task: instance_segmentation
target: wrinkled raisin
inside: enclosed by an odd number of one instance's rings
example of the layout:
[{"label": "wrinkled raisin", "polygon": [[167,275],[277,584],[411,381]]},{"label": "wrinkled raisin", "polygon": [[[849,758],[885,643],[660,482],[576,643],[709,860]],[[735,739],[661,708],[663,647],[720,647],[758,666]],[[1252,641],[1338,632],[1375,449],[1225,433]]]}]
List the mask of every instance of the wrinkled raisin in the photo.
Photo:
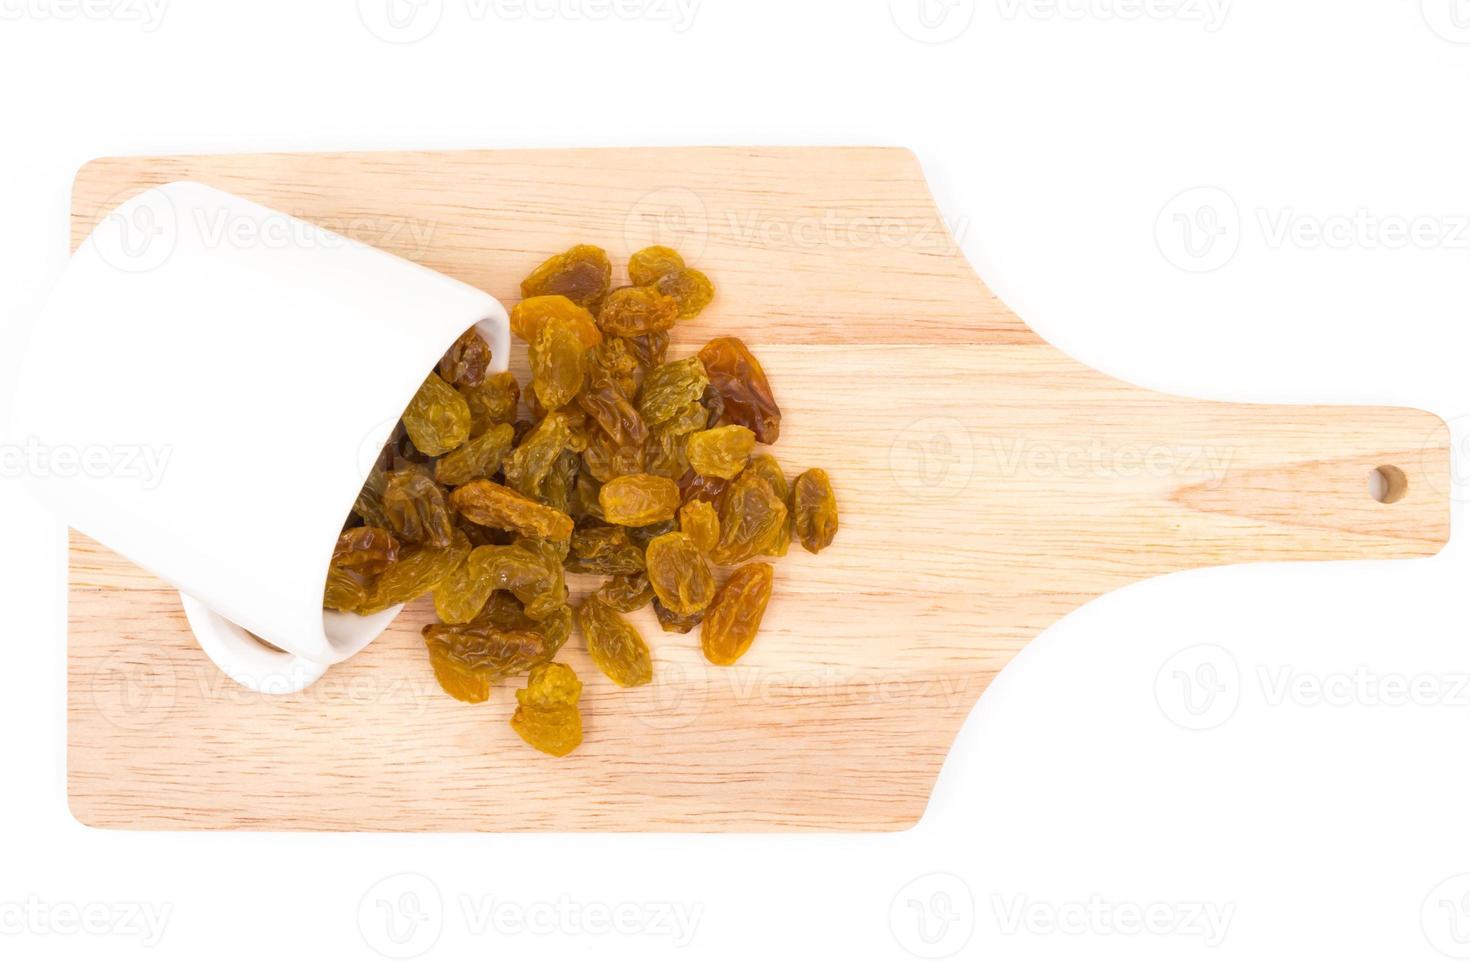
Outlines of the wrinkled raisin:
[{"label": "wrinkled raisin", "polygon": [[449,384],[473,386],[481,384],[488,371],[493,355],[488,345],[473,326],[459,337],[441,359],[439,366],[440,377]]},{"label": "wrinkled raisin", "polygon": [[836,498],[826,471],[819,469],[810,469],[798,476],[792,490],[794,505],[794,530],[803,547],[814,555],[832,543],[839,526]]},{"label": "wrinkled raisin", "polygon": [[452,530],[451,516],[442,491],[435,481],[421,470],[414,468],[395,472],[388,480],[382,499],[383,509],[392,530],[403,541],[438,548],[449,546]]},{"label": "wrinkled raisin", "polygon": [[789,513],[784,502],[778,498],[768,482],[757,473],[746,471],[731,482],[723,497],[720,515],[720,540],[711,553],[711,560],[720,565],[736,565],[765,552],[778,544]]},{"label": "wrinkled raisin", "polygon": [[572,332],[579,339],[582,349],[594,347],[602,341],[602,335],[591,312],[561,295],[544,295],[523,300],[512,309],[510,316],[510,328],[513,334],[528,344],[533,344],[543,328],[555,323]]},{"label": "wrinkled raisin", "polygon": [[677,301],[680,319],[694,318],[709,305],[714,295],[713,285],[704,273],[687,267],[685,261],[677,251],[663,246],[651,246],[634,254],[629,260],[629,276],[635,286],[651,286]]},{"label": "wrinkled raisin", "polygon": [[547,295],[565,296],[581,307],[595,308],[607,294],[611,281],[611,264],[604,250],[596,246],[582,244],[549,258],[534,270],[521,284],[521,293],[523,298]]},{"label": "wrinkled raisin", "polygon": [[697,474],[732,479],[745,468],[755,444],[754,432],[740,425],[727,425],[694,433],[689,436],[687,450],[689,463]]},{"label": "wrinkled raisin", "polygon": [[614,608],[595,596],[583,600],[578,610],[578,620],[586,639],[589,656],[600,670],[621,687],[642,686],[652,680],[652,663],[649,649],[637,631],[618,614]]},{"label": "wrinkled raisin", "polygon": [[570,327],[559,321],[552,321],[541,328],[529,350],[533,379],[533,386],[538,403],[546,410],[556,410],[571,401],[582,389],[584,377],[583,345]]},{"label": "wrinkled raisin", "polygon": [[695,499],[685,504],[679,509],[678,516],[681,530],[692,539],[701,552],[708,554],[717,545],[719,537],[719,526],[718,513],[712,504],[705,500]]},{"label": "wrinkled raisin", "polygon": [[642,527],[673,518],[680,504],[680,494],[677,484],[667,478],[645,474],[631,474],[613,479],[604,484],[598,495],[606,522],[633,527]]},{"label": "wrinkled raisin", "polygon": [[722,403],[721,423],[743,425],[752,430],[759,442],[769,445],[775,443],[779,437],[781,413],[772,394],[768,380],[760,363],[741,340],[731,337],[722,337],[709,341],[697,356],[706,370],[710,385],[719,390]]},{"label": "wrinkled raisin", "polygon": [[431,591],[456,570],[468,556],[471,550],[469,542],[462,532],[456,532],[449,547],[441,549],[422,547],[408,549],[380,575],[367,599],[358,611],[365,615],[370,615],[398,604],[407,602]]},{"label": "wrinkled raisin", "polygon": [[472,418],[466,399],[436,373],[427,376],[402,416],[403,423],[415,448],[429,456],[438,456],[455,448],[469,437]]},{"label": "wrinkled raisin", "polygon": [[451,625],[431,624],[422,630],[436,678],[444,690],[456,699],[470,703],[480,703],[488,699],[490,688],[494,681],[521,674],[550,659],[544,640],[538,633],[527,631],[503,631],[488,625]]},{"label": "wrinkled raisin", "polygon": [[660,602],[676,615],[687,616],[706,609],[715,595],[715,582],[707,560],[690,536],[681,532],[671,532],[653,539],[646,549],[646,567],[650,583]]},{"label": "wrinkled raisin", "polygon": [[489,376],[476,386],[462,385],[457,387],[457,391],[465,398],[471,413],[471,437],[479,436],[495,425],[513,423],[516,418],[520,392],[519,385],[514,376],[508,372]]},{"label": "wrinkled raisin", "polygon": [[457,512],[475,523],[531,536],[559,540],[569,540],[574,524],[568,515],[523,496],[510,488],[484,480],[476,480],[457,488],[450,496],[450,502]]},{"label": "wrinkled raisin", "polygon": [[374,526],[362,526],[347,531],[340,535],[332,557],[333,565],[351,569],[369,575],[378,575],[398,559],[399,543],[387,529]]},{"label": "wrinkled raisin", "polygon": [[632,337],[671,330],[679,314],[678,300],[664,295],[655,288],[632,286],[616,290],[609,294],[598,311],[597,325],[604,334],[622,337]]},{"label": "wrinkled raisin", "polygon": [[538,750],[554,756],[565,756],[581,744],[583,733],[578,702],[582,687],[571,668],[557,661],[532,667],[526,688],[515,692],[518,704],[510,724],[523,740]]},{"label": "wrinkled raisin", "polygon": [[701,645],[706,658],[712,663],[724,666],[731,665],[747,652],[757,633],[772,591],[773,569],[769,563],[755,562],[738,568],[720,589],[706,613],[701,631]]},{"label": "wrinkled raisin", "polygon": [[645,572],[633,574],[617,575],[606,580],[595,593],[596,597],[620,613],[630,613],[642,608],[652,601],[654,594]]},{"label": "wrinkled raisin", "polygon": [[503,423],[492,426],[457,449],[438,459],[435,468],[434,477],[437,482],[451,487],[462,485],[476,479],[492,477],[499,471],[503,460],[510,449],[514,438],[514,427]]}]

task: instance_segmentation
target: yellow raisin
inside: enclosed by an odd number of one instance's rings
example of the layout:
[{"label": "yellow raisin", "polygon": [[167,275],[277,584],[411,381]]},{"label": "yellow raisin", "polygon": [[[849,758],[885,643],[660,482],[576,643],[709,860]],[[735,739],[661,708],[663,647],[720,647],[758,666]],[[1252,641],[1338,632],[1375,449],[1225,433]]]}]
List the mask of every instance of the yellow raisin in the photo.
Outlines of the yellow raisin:
[{"label": "yellow raisin", "polygon": [[701,647],[710,663],[725,666],[733,664],[748,651],[757,633],[772,591],[773,569],[769,563],[755,562],[737,569],[720,589],[706,613],[701,630]]}]

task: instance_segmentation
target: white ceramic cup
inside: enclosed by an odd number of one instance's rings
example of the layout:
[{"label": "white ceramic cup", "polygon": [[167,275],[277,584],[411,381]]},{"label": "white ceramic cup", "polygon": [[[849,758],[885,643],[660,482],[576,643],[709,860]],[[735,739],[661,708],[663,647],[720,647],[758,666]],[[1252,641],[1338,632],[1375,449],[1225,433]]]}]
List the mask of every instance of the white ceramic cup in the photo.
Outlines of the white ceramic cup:
[{"label": "white ceramic cup", "polygon": [[300,690],[373,641],[402,607],[365,617],[322,610],[322,594],[333,547],[366,475],[407,403],[453,341],[473,324],[492,348],[494,372],[507,368],[510,341],[506,312],[494,297],[435,271],[205,185],[186,182],[163,185],[128,199],[104,218],[72,258],[37,323],[21,371],[11,425],[27,479],[70,525],[179,589],[188,620],[204,652],[232,679],[254,690],[281,694]]}]

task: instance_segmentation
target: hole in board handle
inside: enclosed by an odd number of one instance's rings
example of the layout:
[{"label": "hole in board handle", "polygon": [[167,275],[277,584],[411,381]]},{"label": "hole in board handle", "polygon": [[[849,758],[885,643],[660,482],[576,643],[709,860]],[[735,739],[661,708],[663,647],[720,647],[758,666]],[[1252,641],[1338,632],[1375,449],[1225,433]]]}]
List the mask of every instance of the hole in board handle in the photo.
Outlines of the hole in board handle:
[{"label": "hole in board handle", "polygon": [[1392,465],[1384,465],[1376,468],[1369,476],[1369,485],[1370,495],[1377,501],[1384,504],[1392,504],[1403,498],[1406,494],[1408,489],[1407,477],[1401,469]]}]

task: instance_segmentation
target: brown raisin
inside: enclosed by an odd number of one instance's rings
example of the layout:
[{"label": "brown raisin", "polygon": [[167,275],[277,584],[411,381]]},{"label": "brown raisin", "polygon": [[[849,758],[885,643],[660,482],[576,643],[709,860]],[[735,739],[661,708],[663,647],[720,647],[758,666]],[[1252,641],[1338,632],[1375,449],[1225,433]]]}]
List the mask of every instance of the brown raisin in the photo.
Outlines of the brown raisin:
[{"label": "brown raisin", "polygon": [[769,445],[775,443],[779,437],[781,413],[773,396],[763,368],[743,342],[734,337],[722,337],[709,341],[697,356],[706,370],[710,385],[718,389],[722,400],[721,424],[743,425],[752,430],[759,442]]},{"label": "brown raisin", "polygon": [[481,384],[474,386],[461,385],[457,389],[466,400],[471,413],[471,437],[479,436],[495,425],[515,423],[520,393],[519,384],[510,372],[488,376]]},{"label": "brown raisin", "polygon": [[684,260],[676,250],[662,246],[651,246],[634,254],[629,260],[629,276],[635,286],[651,286],[677,301],[680,319],[688,319],[696,316],[706,308],[713,299],[714,289],[705,273],[687,267]]},{"label": "brown raisin", "polygon": [[571,328],[560,321],[552,321],[541,328],[529,350],[535,395],[539,404],[546,410],[556,410],[567,404],[581,391],[584,380],[583,346]]},{"label": "brown raisin", "polygon": [[720,540],[711,553],[711,560],[720,565],[736,565],[763,553],[777,545],[788,517],[787,507],[763,477],[748,470],[731,482],[723,497],[720,514]]},{"label": "brown raisin", "polygon": [[583,733],[578,702],[582,687],[571,668],[558,662],[551,662],[532,667],[526,688],[516,692],[518,706],[510,722],[512,728],[533,748],[554,756],[565,756],[581,744]]},{"label": "brown raisin", "polygon": [[463,532],[456,531],[449,547],[441,549],[422,547],[408,549],[378,577],[367,599],[359,610],[364,615],[371,615],[398,604],[410,601],[433,590],[459,567],[468,557],[471,547]]},{"label": "brown raisin", "polygon": [[501,423],[492,426],[480,434],[436,461],[434,478],[438,483],[453,487],[462,485],[476,479],[490,478],[500,470],[504,458],[511,448],[514,437],[514,427],[508,424]]},{"label": "brown raisin", "polygon": [[578,399],[578,404],[612,441],[617,446],[639,445],[646,442],[649,434],[646,422],[630,401],[630,393],[610,366],[590,351],[586,360],[586,383]]},{"label": "brown raisin", "polygon": [[329,568],[323,601],[324,608],[342,612],[358,612],[368,600],[372,586],[372,576],[359,570],[343,566],[334,562]]},{"label": "brown raisin", "polygon": [[690,405],[699,403],[706,386],[710,383],[704,364],[697,358],[688,358],[660,365],[649,373],[638,399],[638,409],[649,426],[656,427],[673,420]]},{"label": "brown raisin", "polygon": [[607,294],[611,281],[611,264],[604,250],[596,246],[582,244],[549,258],[534,270],[521,284],[522,298],[549,295],[565,296],[579,306],[591,309],[596,308]]},{"label": "brown raisin", "polygon": [[655,597],[652,604],[661,629],[665,632],[680,634],[687,634],[700,625],[705,616],[705,610],[682,616],[673,612]]},{"label": "brown raisin", "polygon": [[717,544],[719,537],[719,525],[718,514],[714,506],[706,500],[695,499],[683,505],[678,512],[680,529],[691,538],[702,553],[709,554]]},{"label": "brown raisin", "polygon": [[586,574],[617,575],[638,573],[644,569],[644,551],[630,540],[627,527],[619,526],[596,526],[578,529],[573,532],[566,566],[569,571]]},{"label": "brown raisin", "polygon": [[832,543],[839,526],[836,499],[828,475],[822,469],[810,469],[798,476],[793,485],[792,493],[794,505],[794,530],[803,547],[811,553],[818,553]]},{"label": "brown raisin", "polygon": [[468,404],[462,395],[436,373],[428,375],[403,414],[402,419],[408,435],[416,449],[429,456],[439,456],[457,447],[469,437],[472,419]]},{"label": "brown raisin", "polygon": [[736,570],[721,588],[706,613],[701,632],[701,645],[706,658],[712,663],[724,666],[732,665],[747,652],[756,635],[771,595],[773,583],[773,568],[769,563],[753,562]]},{"label": "brown raisin", "polygon": [[374,526],[361,526],[345,532],[340,535],[332,557],[332,565],[355,570],[368,575],[377,575],[398,559],[399,543],[387,529]]},{"label": "brown raisin", "polygon": [[510,328],[513,334],[529,344],[535,343],[536,338],[544,327],[556,323],[569,330],[577,337],[583,349],[597,346],[603,339],[592,313],[561,295],[545,295],[523,300],[512,309],[510,316]]},{"label": "brown raisin", "polygon": [[637,631],[618,614],[614,608],[595,596],[584,599],[578,610],[578,620],[586,640],[589,656],[600,670],[621,687],[641,686],[652,681],[652,663],[649,648]]},{"label": "brown raisin", "polygon": [[706,558],[690,536],[681,532],[672,532],[653,539],[647,547],[646,564],[649,580],[657,597],[670,611],[680,616],[687,616],[707,608],[715,594],[715,581]]},{"label": "brown raisin", "polygon": [[461,701],[477,704],[488,699],[490,688],[495,681],[527,672],[550,659],[550,654],[540,634],[529,631],[503,631],[489,625],[451,625],[431,624],[422,630],[436,678],[447,693]]},{"label": "brown raisin", "polygon": [[485,480],[476,480],[457,488],[450,496],[450,502],[457,512],[475,523],[531,536],[559,540],[568,540],[573,530],[573,522],[569,516],[526,497],[507,487]]},{"label": "brown raisin", "polygon": [[646,606],[655,597],[645,572],[633,574],[617,575],[606,580],[595,593],[596,597],[620,613],[631,613]]},{"label": "brown raisin", "polygon": [[[718,477],[729,480],[736,476],[745,468],[756,441],[752,431],[740,425],[727,425],[694,433],[689,436],[687,450],[689,463],[697,474]],[[702,414],[704,410],[700,404],[699,408]]]},{"label": "brown raisin", "polygon": [[383,509],[392,530],[403,541],[438,548],[448,547],[451,539],[452,520],[441,489],[427,474],[415,467],[394,473],[388,480],[382,499]]},{"label": "brown raisin", "polygon": [[439,366],[439,374],[448,384],[474,386],[483,382],[493,357],[488,345],[473,326],[459,337],[441,359]]},{"label": "brown raisin", "polygon": [[631,337],[670,330],[678,319],[679,305],[675,299],[664,295],[653,287],[629,286],[609,293],[598,311],[597,325],[604,334],[625,337]]},{"label": "brown raisin", "polygon": [[618,477],[605,483],[600,489],[599,500],[607,523],[633,527],[642,527],[673,518],[680,504],[680,494],[677,484],[667,478],[645,474],[633,474]]}]

